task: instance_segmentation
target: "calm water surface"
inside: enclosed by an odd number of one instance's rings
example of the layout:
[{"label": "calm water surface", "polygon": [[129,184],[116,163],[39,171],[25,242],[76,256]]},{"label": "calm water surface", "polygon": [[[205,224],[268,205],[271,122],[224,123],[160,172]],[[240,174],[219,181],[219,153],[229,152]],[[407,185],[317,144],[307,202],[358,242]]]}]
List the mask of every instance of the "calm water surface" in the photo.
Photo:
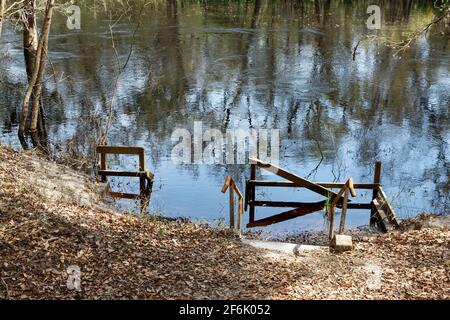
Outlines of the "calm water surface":
[{"label": "calm water surface", "polygon": [[[358,182],[372,182],[375,159],[383,160],[383,185],[400,217],[404,218],[425,211],[448,213],[450,169],[450,114],[450,37],[444,26],[419,41],[399,57],[394,57],[395,50],[384,45],[378,40],[361,44],[354,62],[351,49],[369,32],[365,26],[367,2],[359,0],[352,5],[339,1],[308,1],[288,2],[261,1],[260,6],[255,3],[205,6],[181,0],[176,4],[149,5],[140,16],[137,4],[130,18],[123,18],[113,29],[114,39],[121,65],[125,62],[132,47],[130,59],[118,82],[110,144],[145,146],[147,154],[147,165],[156,175],[151,211],[174,217],[182,216],[213,223],[226,222],[228,197],[221,194],[220,189],[227,175],[231,175],[242,186],[249,173],[249,165],[174,165],[170,157],[172,148],[171,136],[175,128],[192,128],[194,121],[201,121],[204,126],[221,129],[281,129],[281,165],[291,171],[316,181],[343,181],[351,177]],[[106,117],[118,68],[110,31],[110,14],[101,8],[82,8],[82,30],[67,31],[64,18],[57,14],[50,41],[50,60],[46,96],[51,138],[56,151],[63,150],[70,139],[72,148],[82,152],[93,138],[95,125]],[[1,37],[0,58],[0,141],[17,146],[18,107],[21,103],[25,80],[20,33],[9,26]],[[401,1],[383,7],[384,25],[378,35],[398,40],[428,21],[432,15],[432,7],[417,1]],[[267,231],[275,233],[322,229],[324,224],[322,212],[270,227]],[[262,189],[258,195],[271,200],[316,201],[321,198],[305,191]],[[367,225],[369,217],[368,211],[350,211],[349,226]],[[128,181],[115,181],[115,187],[131,192],[138,186]],[[134,161],[120,158],[113,161],[114,167],[131,168]],[[259,209],[256,217],[279,213],[278,209]],[[362,200],[368,199],[369,195],[362,192],[357,197]],[[117,18],[122,9],[115,8],[112,15]]]}]

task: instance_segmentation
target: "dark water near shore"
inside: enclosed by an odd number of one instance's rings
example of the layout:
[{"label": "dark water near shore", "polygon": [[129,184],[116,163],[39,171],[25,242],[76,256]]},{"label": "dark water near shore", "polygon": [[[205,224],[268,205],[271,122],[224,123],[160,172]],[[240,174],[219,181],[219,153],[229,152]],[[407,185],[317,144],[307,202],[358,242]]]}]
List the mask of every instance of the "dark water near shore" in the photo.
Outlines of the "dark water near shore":
[{"label": "dark water near shore", "polygon": [[[137,29],[138,10],[131,12],[132,18],[123,18],[114,28],[115,45],[122,65],[133,47],[129,62],[118,82],[110,144],[145,146],[147,154],[147,166],[157,175],[150,211],[172,216],[182,216],[216,223],[227,219],[228,197],[221,194],[220,189],[228,174],[241,184],[249,175],[249,165],[174,165],[170,157],[173,144],[171,136],[175,128],[192,128],[194,121],[201,121],[205,127],[228,129],[281,129],[280,164],[291,171],[317,181],[343,181],[352,176],[356,182],[371,182],[376,159],[383,161],[383,185],[401,219],[426,211],[441,213],[449,211],[450,167],[450,37],[445,25],[440,26],[398,57],[394,57],[395,50],[375,41],[361,44],[355,62],[352,58],[352,49],[362,37],[370,33],[365,24],[368,2],[314,1],[282,2],[262,1],[260,9],[252,3],[211,5],[206,9],[203,5],[182,1],[175,7],[167,3],[146,6],[141,24]],[[87,128],[106,116],[112,94],[117,64],[111,41],[109,13],[99,7],[82,10],[82,30],[67,31],[64,18],[58,14],[50,40],[50,56],[53,72],[48,73],[46,96],[51,138],[56,150],[63,149],[71,138],[75,147],[83,150],[94,131]],[[0,56],[0,142],[17,145],[18,107],[21,103],[25,77],[20,34],[8,26],[1,39]],[[411,7],[397,4],[410,1],[400,1],[396,4],[382,6],[384,25],[378,34],[397,40],[431,20],[433,7],[414,0]],[[323,228],[323,214],[319,213],[273,226],[267,230],[274,232],[314,230]],[[322,198],[301,190],[265,190],[259,195],[271,200],[316,201]],[[368,224],[369,211],[350,211],[349,225],[358,226]],[[123,181],[116,186],[128,192],[137,188],[136,184]],[[281,210],[263,209],[257,211],[258,218]],[[115,166],[131,168],[132,161],[116,161]],[[369,193],[360,192],[358,199],[368,199]],[[122,11],[116,7],[115,18]]]}]

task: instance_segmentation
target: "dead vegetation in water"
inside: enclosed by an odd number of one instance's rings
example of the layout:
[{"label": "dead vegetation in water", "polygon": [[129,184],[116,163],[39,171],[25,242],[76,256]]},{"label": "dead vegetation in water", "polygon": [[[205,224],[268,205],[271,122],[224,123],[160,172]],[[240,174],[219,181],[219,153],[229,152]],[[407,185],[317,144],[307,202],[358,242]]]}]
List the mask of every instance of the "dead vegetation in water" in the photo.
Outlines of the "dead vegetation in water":
[{"label": "dead vegetation in water", "polygon": [[[113,213],[89,205],[50,199],[29,179],[30,175],[41,175],[41,179],[57,179],[29,164],[29,156],[0,147],[0,298],[23,299],[39,298],[74,299],[251,299],[255,298],[290,299],[449,299],[449,247],[450,233],[448,228],[424,228],[405,233],[377,236],[365,242],[358,242],[353,252],[336,256],[327,252],[308,252],[299,257],[272,254],[244,246],[226,230],[200,227],[188,222],[167,221]],[[68,270],[69,266],[79,266],[81,271],[81,292],[67,289]],[[378,265],[382,271],[381,288],[368,288],[369,266]]]}]

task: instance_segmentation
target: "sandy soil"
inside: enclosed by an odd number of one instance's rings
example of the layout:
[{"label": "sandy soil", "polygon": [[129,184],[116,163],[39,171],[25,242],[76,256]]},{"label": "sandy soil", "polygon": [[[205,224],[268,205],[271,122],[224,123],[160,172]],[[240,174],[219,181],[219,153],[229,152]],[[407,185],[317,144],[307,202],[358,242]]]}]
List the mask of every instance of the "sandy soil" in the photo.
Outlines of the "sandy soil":
[{"label": "sandy soil", "polygon": [[[358,239],[354,251],[337,255],[327,250],[303,253],[299,256],[274,253],[246,246],[226,230],[203,227],[184,221],[166,221],[154,218],[120,214],[104,206],[96,195],[96,185],[90,178],[29,153],[18,153],[0,146],[0,299],[40,299],[44,298],[69,299],[240,299],[450,299],[450,232],[447,224],[413,224],[407,231]],[[80,270],[81,287],[79,291],[69,289],[72,279],[68,273],[74,266]]]}]

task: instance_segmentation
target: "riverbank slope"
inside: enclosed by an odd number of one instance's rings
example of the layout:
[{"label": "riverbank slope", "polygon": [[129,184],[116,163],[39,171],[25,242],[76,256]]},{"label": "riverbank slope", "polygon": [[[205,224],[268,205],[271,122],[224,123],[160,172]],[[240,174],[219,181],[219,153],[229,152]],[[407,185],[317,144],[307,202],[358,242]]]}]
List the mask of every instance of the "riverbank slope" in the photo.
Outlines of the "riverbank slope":
[{"label": "riverbank slope", "polygon": [[[422,298],[449,299],[449,258],[450,231],[446,226],[415,228],[407,232],[378,236],[357,243],[353,252],[337,255],[324,250],[302,253],[299,257],[264,251],[246,246],[226,230],[210,228],[183,221],[167,221],[155,218],[121,214],[102,202],[95,183],[91,178],[45,159],[32,152],[17,152],[0,145],[0,299],[185,299],[415,299]],[[81,290],[70,290],[67,285],[69,277],[68,270],[75,266],[80,270]],[[373,269],[381,271],[379,285],[373,286]]]}]

